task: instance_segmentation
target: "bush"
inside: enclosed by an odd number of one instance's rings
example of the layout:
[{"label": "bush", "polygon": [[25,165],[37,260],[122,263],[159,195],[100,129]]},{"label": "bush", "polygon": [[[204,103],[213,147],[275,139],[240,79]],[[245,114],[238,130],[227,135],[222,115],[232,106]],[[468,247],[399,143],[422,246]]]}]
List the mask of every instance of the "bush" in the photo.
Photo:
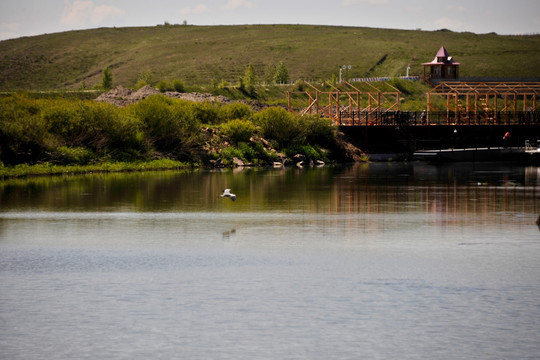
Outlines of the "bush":
[{"label": "bush", "polygon": [[336,127],[332,124],[332,120],[328,119],[324,119],[317,115],[308,115],[300,118],[301,127],[305,131],[305,135],[307,143],[312,144],[318,144],[324,146],[333,145],[335,142]]},{"label": "bush", "polygon": [[234,157],[235,158],[244,159],[243,154],[238,148],[231,146],[227,147],[222,150],[221,155],[222,159],[225,164],[231,164]]},{"label": "bush", "polygon": [[134,117],[142,122],[146,135],[149,146],[154,146],[156,150],[162,152],[187,154],[195,144],[197,138],[199,134],[200,124],[198,120],[193,115],[192,108],[192,104],[186,101],[172,99],[159,95],[155,95],[149,97],[130,107]]},{"label": "bush", "polygon": [[257,158],[257,154],[255,150],[251,147],[250,147],[248,143],[244,142],[240,142],[238,145],[238,148],[242,154],[242,158],[248,161],[252,161],[256,159]]},{"label": "bush", "polygon": [[221,129],[224,134],[229,137],[233,143],[237,144],[240,142],[248,142],[253,135],[256,130],[255,125],[251,121],[245,120],[235,119],[237,120],[232,120],[226,123],[221,125]]},{"label": "bush", "polygon": [[298,117],[286,111],[284,108],[272,107],[262,111],[255,116],[256,124],[260,125],[264,137],[269,140],[274,140],[278,143],[280,147],[285,147],[297,143],[302,143],[305,139],[302,131],[299,125]]},{"label": "bush", "polygon": [[181,80],[177,79],[175,79],[174,81],[173,79],[172,85],[173,89],[177,92],[181,93],[185,92],[185,88],[184,84]]},{"label": "bush", "polygon": [[157,87],[158,90],[163,93],[168,91],[172,91],[173,89],[173,88],[169,82],[165,80],[162,80],[158,82]]},{"label": "bush", "polygon": [[135,89],[138,90],[147,85],[151,85],[149,83],[143,80],[139,80],[139,82],[138,80],[135,86]]},{"label": "bush", "polygon": [[296,145],[296,146],[289,147],[284,149],[284,153],[285,153],[287,157],[291,158],[298,154],[301,154],[305,156],[307,160],[311,160],[315,161],[317,160],[328,161],[326,154],[322,153],[320,150],[313,146],[309,145],[304,145],[300,146]]},{"label": "bush", "polygon": [[30,99],[23,95],[15,95],[15,96],[0,99],[0,160],[5,163],[10,165],[24,162],[33,163],[42,159],[50,146],[54,142],[49,133],[49,124],[40,116],[40,112],[43,105],[43,101]]},{"label": "bush", "polygon": [[54,155],[59,163],[64,165],[69,164],[86,165],[94,156],[92,151],[86,148],[82,147],[72,147],[60,146],[54,151]]},{"label": "bush", "polygon": [[254,115],[251,109],[248,105],[239,103],[233,103],[231,104],[224,105],[220,107],[221,118],[225,121],[236,119],[249,119]]},{"label": "bush", "polygon": [[193,118],[203,124],[219,124],[223,122],[222,114],[220,110],[220,105],[214,104],[208,101],[200,103],[192,103],[192,114]]}]

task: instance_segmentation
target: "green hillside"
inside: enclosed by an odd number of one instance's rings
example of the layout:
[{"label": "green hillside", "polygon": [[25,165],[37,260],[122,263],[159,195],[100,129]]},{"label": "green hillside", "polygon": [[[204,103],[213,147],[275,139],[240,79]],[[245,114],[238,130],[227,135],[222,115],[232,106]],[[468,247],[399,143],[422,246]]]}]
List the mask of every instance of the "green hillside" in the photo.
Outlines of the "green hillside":
[{"label": "green hillside", "polygon": [[235,83],[249,63],[253,64],[257,78],[262,80],[269,67],[283,61],[289,70],[290,79],[325,80],[337,74],[341,65],[351,65],[352,69],[345,74],[346,78],[372,76],[394,76],[405,75],[407,65],[411,66],[410,75],[422,75],[422,62],[431,61],[441,45],[445,46],[451,55],[461,63],[460,74],[464,77],[540,77],[539,57],[540,53],[540,36],[501,36],[494,34],[457,33],[449,31],[415,31],[349,27],[297,25],[210,26],[166,26],[128,28],[106,28],[58,33],[0,41],[0,90],[16,90],[79,89],[83,83],[89,88],[101,82],[101,70],[107,66],[111,68],[115,85],[133,86],[142,74],[150,75],[154,83],[160,80],[180,79],[189,85],[204,85],[224,80]]}]

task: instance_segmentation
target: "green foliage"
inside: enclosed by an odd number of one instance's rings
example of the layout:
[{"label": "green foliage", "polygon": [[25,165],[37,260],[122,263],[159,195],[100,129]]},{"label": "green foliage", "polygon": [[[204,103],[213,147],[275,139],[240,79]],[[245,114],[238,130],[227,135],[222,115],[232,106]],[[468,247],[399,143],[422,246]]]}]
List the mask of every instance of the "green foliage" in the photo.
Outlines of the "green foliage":
[{"label": "green foliage", "polygon": [[136,88],[138,89],[146,85],[151,85],[153,82],[153,74],[150,68],[146,67],[140,71],[137,76]]},{"label": "green foliage", "polygon": [[264,137],[270,140],[276,141],[281,147],[285,147],[291,144],[304,142],[303,133],[298,120],[298,117],[286,111],[285,109],[277,107],[272,107],[264,110],[257,114],[255,117],[256,124],[260,126]]},{"label": "green foliage", "polygon": [[169,98],[159,95],[155,95],[147,98],[132,106],[133,115],[137,119],[142,122],[146,135],[146,139],[149,146],[154,147],[156,151],[175,154],[179,156],[188,154],[198,135],[200,126],[199,120],[193,116],[192,108],[192,104],[188,102]]},{"label": "green foliage", "polygon": [[312,144],[318,144],[323,146],[327,145],[331,145],[335,143],[336,127],[333,125],[331,120],[322,118],[318,115],[307,115],[300,118],[300,123],[302,128],[305,132],[305,136],[307,143]]},{"label": "green foliage", "polygon": [[321,151],[317,147],[310,145],[293,145],[295,146],[288,147],[283,150],[287,157],[292,157],[298,154],[304,155],[306,158],[306,160],[317,161],[317,160],[328,161],[326,154]]},{"label": "green foliage", "polygon": [[275,83],[279,84],[284,83],[288,83],[289,81],[289,71],[287,67],[285,65],[283,61],[280,61],[277,66],[276,69],[273,79]]},{"label": "green foliage", "polygon": [[246,104],[236,103],[233,103],[224,105],[219,108],[220,112],[220,116],[219,117],[225,121],[237,119],[250,119],[253,115],[251,108]]},{"label": "green foliage", "polygon": [[199,122],[203,124],[219,124],[223,122],[222,112],[220,110],[221,105],[212,103],[208,101],[198,103],[192,103],[191,108],[193,118]]},{"label": "green foliage", "polygon": [[102,85],[103,89],[108,90],[112,89],[113,85],[113,78],[112,73],[109,67],[108,66],[103,69]]},{"label": "green foliage", "polygon": [[[118,107],[106,103],[84,100],[71,100],[63,98],[45,99],[33,99],[22,93],[12,96],[0,97],[0,163],[9,166],[23,163],[34,164],[47,162],[55,166],[66,164],[81,166],[96,163],[140,160],[165,157],[195,161],[219,156],[230,162],[234,156],[254,164],[269,162],[278,159],[276,149],[292,149],[314,159],[324,157],[324,152],[318,150],[318,146],[331,145],[335,135],[335,130],[331,123],[316,116],[297,117],[279,106],[254,114],[247,104],[236,103],[227,105],[210,103],[195,103],[166,97],[162,95],[153,95],[137,103],[124,107]],[[204,124],[220,125],[221,133],[230,138],[233,146],[219,151],[222,139],[214,137],[209,144],[203,134],[220,134],[213,131],[200,131]],[[258,138],[262,134],[268,142]]]},{"label": "green foliage", "polygon": [[185,88],[184,84],[181,80],[177,79],[174,79],[172,82],[172,86],[174,90],[175,91],[181,93],[185,92]]},{"label": "green foliage", "polygon": [[245,70],[244,76],[243,79],[243,83],[245,87],[246,92],[251,96],[254,96],[255,94],[256,77],[255,76],[253,65],[250,63]]},{"label": "green foliage", "polygon": [[255,125],[251,121],[247,120],[235,119],[221,125],[221,129],[223,133],[231,139],[233,143],[237,144],[241,142],[248,142],[253,135],[256,129]]},{"label": "green foliage", "polygon": [[221,153],[222,160],[223,160],[225,164],[231,164],[233,160],[233,158],[243,159],[244,157],[242,151],[235,147],[231,146],[223,149]]},{"label": "green foliage", "polygon": [[[373,76],[404,76],[409,63],[411,75],[422,75],[422,63],[431,61],[441,45],[445,46],[453,57],[461,63],[460,72],[461,76],[533,78],[540,76],[537,60],[540,47],[540,35],[524,36],[504,36],[489,34],[378,29],[362,27],[346,27],[303,25],[241,25],[235,26],[203,26],[102,28],[24,37],[0,42],[0,53],[2,57],[2,74],[9,74],[0,80],[0,90],[78,88],[83,78],[91,86],[96,83],[101,84],[101,74],[94,74],[94,69],[102,69],[104,64],[110,63],[111,55],[120,60],[122,66],[114,67],[114,83],[129,86],[141,81],[145,84],[155,85],[155,76],[184,79],[190,85],[209,85],[212,78],[232,80],[237,78],[239,70],[249,63],[254,65],[257,74],[283,59],[289,68],[289,80],[303,79],[316,81],[329,79],[342,63],[340,59],[350,60],[352,67],[349,77],[360,77],[372,68],[387,53],[385,61],[374,68]],[[250,48],[255,44],[265,44],[254,51]],[[275,70],[269,80],[265,75],[266,83],[272,82]],[[190,56],[178,56],[180,50]]]},{"label": "green foliage", "polygon": [[14,164],[18,162],[27,162],[32,163],[41,159],[48,148],[51,140],[48,132],[49,128],[49,124],[39,115],[42,107],[42,101],[30,99],[23,95],[16,95],[12,97],[0,98],[0,160],[6,164]]},{"label": "green foliage", "polygon": [[3,166],[0,163],[0,178],[9,178],[22,177],[30,175],[46,175],[75,174],[102,172],[137,171],[176,169],[189,168],[189,164],[169,159],[159,159],[157,160],[139,162],[102,162],[98,164],[76,165],[72,164],[68,165],[58,165],[47,162],[34,165],[24,164],[20,164],[13,166]]},{"label": "green foliage", "polygon": [[239,142],[238,144],[238,148],[242,154],[242,158],[250,162],[256,159],[257,155],[257,153],[248,143],[244,142]]},{"label": "green foliage", "polygon": [[[156,86],[159,91],[163,93],[166,92],[170,91],[174,91],[182,93],[185,92],[185,88],[184,84],[181,80],[177,79],[171,81],[164,80],[160,80]],[[143,86],[147,84],[146,82],[142,82]]]},{"label": "green foliage", "polygon": [[65,165],[69,164],[73,164],[82,165],[87,164],[94,156],[92,151],[84,147],[71,147],[61,146],[56,148],[53,156],[56,157],[58,162]]},{"label": "green foliage", "polygon": [[173,89],[169,81],[164,80],[160,80],[157,85],[157,89],[161,92],[163,93],[168,91],[172,91]]},{"label": "green foliage", "polygon": [[137,90],[147,85],[148,85],[150,84],[142,80],[139,80],[135,85],[135,89]]},{"label": "green foliage", "polygon": [[269,64],[266,69],[264,76],[264,80],[266,84],[273,84],[274,82],[274,77],[276,73],[276,65],[274,64]]}]

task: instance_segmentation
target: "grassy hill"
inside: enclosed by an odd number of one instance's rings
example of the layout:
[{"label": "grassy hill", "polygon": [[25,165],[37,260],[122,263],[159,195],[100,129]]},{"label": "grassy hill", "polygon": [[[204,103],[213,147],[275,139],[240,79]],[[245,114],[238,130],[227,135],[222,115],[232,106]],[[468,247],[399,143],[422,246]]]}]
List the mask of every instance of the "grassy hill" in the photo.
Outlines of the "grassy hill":
[{"label": "grassy hill", "polygon": [[494,34],[457,33],[449,31],[417,31],[348,27],[301,25],[205,26],[166,25],[153,27],[105,28],[67,32],[0,41],[0,90],[18,90],[79,89],[83,83],[89,88],[101,82],[101,70],[107,66],[111,68],[115,85],[133,86],[143,74],[150,75],[154,83],[160,80],[182,79],[186,84],[202,86],[222,81],[236,82],[249,63],[253,64],[257,78],[262,80],[268,67],[283,61],[288,68],[291,79],[326,80],[337,74],[341,65],[352,65],[352,69],[343,75],[348,78],[370,76],[394,76],[405,75],[407,65],[411,66],[410,75],[422,75],[422,62],[431,61],[441,45],[445,46],[451,55],[461,63],[460,74],[464,77],[540,77],[539,57],[540,53],[540,36],[501,36]]}]

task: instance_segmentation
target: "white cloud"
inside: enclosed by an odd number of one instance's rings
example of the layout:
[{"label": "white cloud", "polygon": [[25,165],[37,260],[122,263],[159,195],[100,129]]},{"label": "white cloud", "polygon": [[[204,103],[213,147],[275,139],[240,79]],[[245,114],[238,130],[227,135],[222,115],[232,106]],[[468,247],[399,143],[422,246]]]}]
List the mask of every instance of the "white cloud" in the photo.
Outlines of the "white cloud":
[{"label": "white cloud", "polygon": [[180,14],[184,15],[189,14],[199,14],[207,12],[209,9],[206,5],[202,4],[198,4],[200,5],[192,6],[187,6],[183,8],[180,12]]},{"label": "white cloud", "polygon": [[346,6],[360,4],[383,5],[389,3],[389,0],[344,0],[343,3]]},{"label": "white cloud", "polygon": [[228,0],[227,4],[223,6],[224,9],[231,10],[236,9],[242,7],[249,8],[253,8],[254,6],[253,2],[246,0]]},{"label": "white cloud", "polygon": [[109,5],[104,5],[96,6],[93,1],[77,0],[74,1],[66,0],[64,2],[64,9],[61,18],[61,24],[71,26],[83,26],[89,24],[97,24],[110,17],[116,17],[124,14],[125,11],[115,6]]}]

